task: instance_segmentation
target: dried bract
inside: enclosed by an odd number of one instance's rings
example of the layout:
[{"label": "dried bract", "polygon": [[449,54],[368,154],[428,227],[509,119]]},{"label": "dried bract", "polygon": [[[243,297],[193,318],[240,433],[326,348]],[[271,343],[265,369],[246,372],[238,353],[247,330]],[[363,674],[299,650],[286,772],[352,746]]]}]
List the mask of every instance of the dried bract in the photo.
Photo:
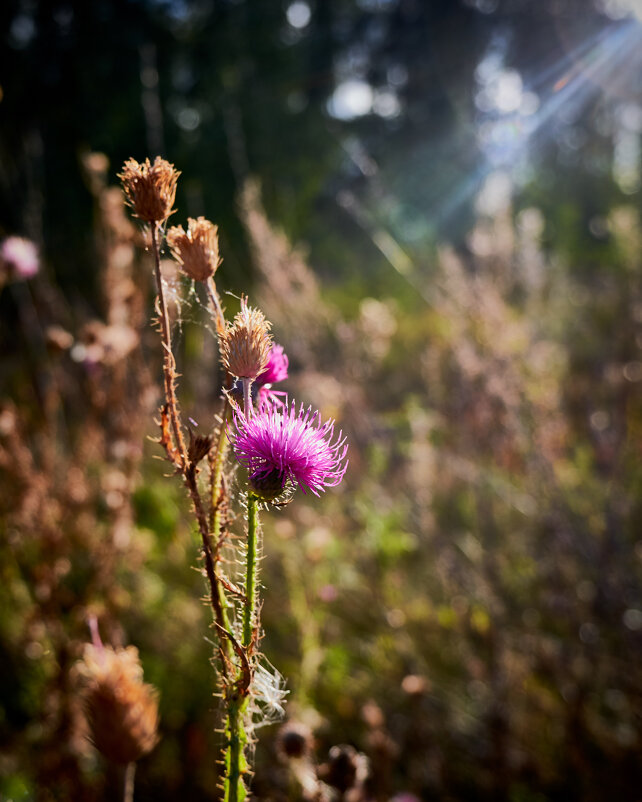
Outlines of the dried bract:
[{"label": "dried bract", "polygon": [[157,690],[151,685],[143,682],[143,672],[135,646],[116,650],[101,645],[86,645],[84,658],[78,666],[80,675],[85,681],[85,708],[93,742],[97,749],[107,758],[117,764],[126,764],[137,760],[149,752],[157,744],[158,714]]},{"label": "dried bract", "polygon": [[180,174],[169,162],[157,156],[153,164],[147,159],[142,164],[130,158],[124,163],[123,172],[118,176],[121,179],[127,202],[132,207],[135,216],[148,223],[163,222],[175,211],[173,207],[175,199],[177,180]]},{"label": "dried bract", "polygon": [[171,227],[167,234],[167,241],[175,258],[180,264],[184,272],[191,278],[198,281],[205,281],[214,275],[219,264],[218,227],[202,216],[196,219],[188,218],[188,229],[186,233],[182,226]]},{"label": "dried bract", "polygon": [[220,338],[221,358],[224,366],[229,373],[240,378],[254,379],[266,369],[272,345],[272,340],[269,331],[271,325],[265,318],[261,311],[248,306],[245,297],[241,301],[241,309],[230,326],[228,323],[226,331],[222,333]]}]

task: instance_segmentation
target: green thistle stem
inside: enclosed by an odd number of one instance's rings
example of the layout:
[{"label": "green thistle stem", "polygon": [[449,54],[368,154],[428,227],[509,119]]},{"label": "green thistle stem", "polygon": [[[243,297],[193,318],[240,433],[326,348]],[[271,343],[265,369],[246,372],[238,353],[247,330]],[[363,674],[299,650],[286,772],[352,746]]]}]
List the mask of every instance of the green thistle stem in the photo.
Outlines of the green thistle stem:
[{"label": "green thistle stem", "polygon": [[224,802],[243,802],[247,797],[247,791],[243,778],[248,769],[248,765],[245,756],[245,751],[248,741],[243,722],[243,718],[247,708],[247,699],[236,695],[231,698],[227,698],[227,717],[225,733],[228,744],[225,759]]},{"label": "green thistle stem", "polygon": [[247,500],[248,522],[247,554],[246,565],[246,595],[247,599],[244,612],[243,633],[243,645],[246,649],[252,643],[254,610],[256,602],[256,571],[258,524],[258,497],[248,490]]},{"label": "green thistle stem", "polygon": [[[248,740],[243,721],[249,702],[249,695],[239,694],[238,686],[230,688],[226,698],[227,708],[227,717],[225,730],[227,745],[225,759],[224,802],[242,802],[248,797],[243,777],[248,768],[245,752]],[[259,527],[258,514],[258,497],[248,490],[247,500],[248,520],[247,554],[246,569],[246,602],[244,610],[242,647],[248,654],[253,638],[254,614],[256,602],[256,576],[257,544]]]}]

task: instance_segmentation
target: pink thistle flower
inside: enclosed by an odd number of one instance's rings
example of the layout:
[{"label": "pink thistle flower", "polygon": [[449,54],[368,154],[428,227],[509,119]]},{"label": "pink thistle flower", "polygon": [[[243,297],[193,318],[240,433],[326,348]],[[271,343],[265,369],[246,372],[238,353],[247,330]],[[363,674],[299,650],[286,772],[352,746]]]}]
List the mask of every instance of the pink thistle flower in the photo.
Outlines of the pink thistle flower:
[{"label": "pink thistle flower", "polygon": [[0,247],[0,259],[8,268],[16,279],[27,279],[36,275],[39,269],[39,262],[38,251],[35,243],[30,240],[16,236],[10,236],[3,241]]},{"label": "pink thistle flower", "polygon": [[268,355],[268,363],[265,369],[256,379],[256,383],[262,386],[271,384],[282,381],[288,378],[288,371],[289,361],[287,355],[285,354],[283,346],[274,343]]},{"label": "pink thistle flower", "polygon": [[273,500],[283,492],[289,482],[299,486],[304,492],[308,489],[317,496],[326,488],[338,485],[343,478],[348,464],[346,457],[348,447],[341,431],[334,439],[334,421],[321,422],[319,411],[312,412],[311,406],[305,411],[302,404],[298,412],[294,401],[289,409],[284,405],[282,411],[274,407],[261,410],[248,419],[238,410],[234,414],[235,431],[232,436],[233,450],[238,461],[248,469],[250,489],[264,500]]},{"label": "pink thistle flower", "polygon": [[275,391],[271,388],[274,383],[282,381],[288,378],[288,371],[289,361],[287,356],[284,351],[283,346],[277,344],[273,344],[269,354],[267,368],[256,378],[255,383],[258,389],[258,405],[260,410],[268,409],[274,404],[283,407],[284,403],[279,396],[286,396],[286,393],[279,391]]}]

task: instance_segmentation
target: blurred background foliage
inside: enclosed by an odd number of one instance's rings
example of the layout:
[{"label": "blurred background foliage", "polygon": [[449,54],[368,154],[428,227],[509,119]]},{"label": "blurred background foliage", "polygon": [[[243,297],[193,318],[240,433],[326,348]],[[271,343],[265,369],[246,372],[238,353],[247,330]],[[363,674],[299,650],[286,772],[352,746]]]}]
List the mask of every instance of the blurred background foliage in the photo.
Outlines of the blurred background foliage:
[{"label": "blurred background foliage", "polygon": [[[423,799],[638,800],[642,751],[642,558],[640,198],[642,111],[642,16],[636,0],[92,0],[7,0],[0,9],[0,235],[25,235],[40,246],[41,272],[28,282],[11,281],[1,289],[0,528],[0,799],[98,799],[113,791],[109,767],[87,746],[72,668],[88,638],[87,614],[97,614],[105,641],[139,647],[147,679],[161,690],[162,741],[137,769],[137,799],[216,799],[218,739],[208,612],[186,500],[150,441],[160,397],[159,347],[148,323],[153,308],[145,241],[124,215],[115,175],[125,158],[164,155],[182,171],[174,224],[203,213],[221,227],[219,288],[259,300],[292,361],[287,391],[337,417],[352,442],[346,483],[321,500],[300,498],[265,518],[263,647],[290,687],[289,714],[314,728],[320,763],[334,743],[351,743],[371,759],[370,796],[383,801],[403,792]],[[212,424],[219,392],[215,341],[204,303],[165,266],[173,291],[184,407],[204,429]],[[259,732],[254,789],[259,798],[287,799],[287,767],[277,759],[273,725]]]}]

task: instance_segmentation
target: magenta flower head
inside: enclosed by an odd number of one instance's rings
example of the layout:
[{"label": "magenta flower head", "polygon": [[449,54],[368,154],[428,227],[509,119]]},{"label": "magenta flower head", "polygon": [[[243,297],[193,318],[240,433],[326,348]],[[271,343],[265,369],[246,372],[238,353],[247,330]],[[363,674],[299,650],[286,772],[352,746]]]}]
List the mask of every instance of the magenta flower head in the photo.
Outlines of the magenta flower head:
[{"label": "magenta flower head", "polygon": [[267,367],[255,380],[257,384],[262,386],[282,381],[288,378],[288,371],[289,361],[287,356],[284,351],[283,346],[274,343],[269,354]]},{"label": "magenta flower head", "polygon": [[304,410],[302,404],[297,413],[295,401],[288,408],[286,404],[281,410],[274,407],[260,411],[248,419],[238,410],[234,414],[235,431],[231,436],[234,453],[238,461],[248,469],[250,489],[263,500],[274,500],[285,490],[288,483],[299,486],[304,493],[308,490],[317,495],[326,488],[338,485],[343,478],[348,464],[346,458],[348,447],[341,432],[334,438],[334,420],[322,423],[319,412],[311,409]]},{"label": "magenta flower head", "polygon": [[288,396],[285,392],[271,389],[273,384],[284,380],[288,378],[288,371],[289,361],[282,346],[277,344],[273,344],[269,354],[267,368],[255,379],[255,384],[258,389],[258,405],[260,410],[265,410],[276,404],[277,406],[284,407],[284,403],[283,398]]}]

